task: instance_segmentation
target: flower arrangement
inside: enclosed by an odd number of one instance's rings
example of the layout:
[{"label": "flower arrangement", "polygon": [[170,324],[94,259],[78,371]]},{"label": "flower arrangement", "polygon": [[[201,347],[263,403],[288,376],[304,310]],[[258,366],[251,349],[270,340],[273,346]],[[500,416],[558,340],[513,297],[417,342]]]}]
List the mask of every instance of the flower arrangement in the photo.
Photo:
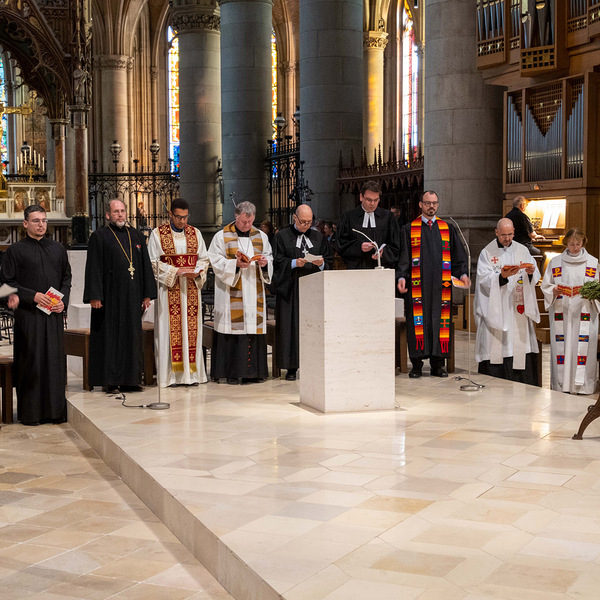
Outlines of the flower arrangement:
[{"label": "flower arrangement", "polygon": [[581,287],[580,291],[581,297],[591,300],[600,300],[600,282],[596,281],[588,281]]}]

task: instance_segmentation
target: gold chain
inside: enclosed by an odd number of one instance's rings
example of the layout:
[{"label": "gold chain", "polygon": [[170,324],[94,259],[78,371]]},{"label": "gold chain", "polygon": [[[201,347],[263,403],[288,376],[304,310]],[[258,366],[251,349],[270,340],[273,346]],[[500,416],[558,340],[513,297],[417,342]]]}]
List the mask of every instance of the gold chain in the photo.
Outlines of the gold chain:
[{"label": "gold chain", "polygon": [[109,226],[110,231],[112,232],[114,236],[117,241],[130,265],[128,270],[133,281],[135,269],[133,266],[133,258],[131,238],[130,233],[128,228],[126,228],[128,234],[129,242],[130,254],[130,258],[126,253],[124,248],[116,234],[113,229]]}]

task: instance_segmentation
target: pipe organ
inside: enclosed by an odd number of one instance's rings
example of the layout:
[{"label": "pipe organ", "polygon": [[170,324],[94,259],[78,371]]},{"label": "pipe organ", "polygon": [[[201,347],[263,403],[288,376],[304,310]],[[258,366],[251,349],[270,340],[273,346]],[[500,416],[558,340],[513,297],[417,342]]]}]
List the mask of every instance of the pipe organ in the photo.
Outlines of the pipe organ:
[{"label": "pipe organ", "polygon": [[600,254],[600,0],[476,0],[476,64],[487,84],[504,86],[503,169],[504,214],[508,211],[515,196],[522,195],[531,201],[527,210],[543,235],[556,240],[570,227],[578,226],[585,230],[590,240],[589,250],[596,255]]}]

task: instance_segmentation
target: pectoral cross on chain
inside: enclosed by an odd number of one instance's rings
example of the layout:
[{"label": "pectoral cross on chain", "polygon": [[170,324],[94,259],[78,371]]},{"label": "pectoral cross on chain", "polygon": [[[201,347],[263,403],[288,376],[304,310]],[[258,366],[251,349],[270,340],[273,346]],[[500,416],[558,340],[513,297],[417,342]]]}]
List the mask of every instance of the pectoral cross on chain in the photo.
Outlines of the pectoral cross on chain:
[{"label": "pectoral cross on chain", "polygon": [[128,268],[128,270],[130,274],[132,280],[134,279],[134,275],[135,269],[132,263],[130,263],[130,265]]}]

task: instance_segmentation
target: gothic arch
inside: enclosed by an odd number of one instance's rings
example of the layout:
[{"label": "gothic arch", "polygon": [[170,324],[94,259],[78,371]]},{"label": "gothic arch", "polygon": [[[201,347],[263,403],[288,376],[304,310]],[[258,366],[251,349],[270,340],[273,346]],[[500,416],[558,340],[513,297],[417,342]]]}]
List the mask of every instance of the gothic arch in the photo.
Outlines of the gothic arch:
[{"label": "gothic arch", "polygon": [[6,4],[0,7],[0,38],[4,50],[10,53],[17,62],[21,71],[22,78],[31,89],[35,89],[46,105],[49,119],[66,118],[66,103],[71,97],[71,81],[65,65],[66,57],[55,35],[51,30],[36,4],[25,1],[8,0]]}]

